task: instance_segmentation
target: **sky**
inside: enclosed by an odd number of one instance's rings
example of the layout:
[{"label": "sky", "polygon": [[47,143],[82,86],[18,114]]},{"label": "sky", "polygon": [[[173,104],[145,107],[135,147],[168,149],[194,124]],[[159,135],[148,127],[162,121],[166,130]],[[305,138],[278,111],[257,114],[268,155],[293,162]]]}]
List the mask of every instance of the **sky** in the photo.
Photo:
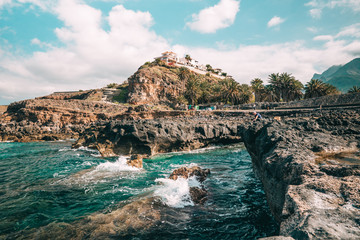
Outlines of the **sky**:
[{"label": "sky", "polygon": [[262,78],[266,83],[269,73],[288,72],[304,83],[308,82],[315,73],[320,73],[331,66],[344,64],[360,56],[360,0],[0,0],[0,105],[8,104],[12,102],[49,94],[56,91],[84,90],[103,87],[110,83],[121,83],[133,74],[145,61],[151,61],[165,51],[171,50],[181,56],[187,54],[204,64],[210,64],[215,68],[221,68],[241,83],[248,83],[255,78]]}]

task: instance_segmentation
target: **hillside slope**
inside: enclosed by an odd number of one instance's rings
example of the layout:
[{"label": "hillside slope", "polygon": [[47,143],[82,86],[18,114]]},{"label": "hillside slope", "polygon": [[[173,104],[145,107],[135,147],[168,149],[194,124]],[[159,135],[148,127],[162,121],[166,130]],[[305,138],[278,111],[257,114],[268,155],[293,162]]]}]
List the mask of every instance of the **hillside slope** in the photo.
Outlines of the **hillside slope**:
[{"label": "hillside slope", "polygon": [[152,104],[150,105],[161,104],[171,106],[179,102],[178,99],[184,96],[187,81],[191,75],[196,77],[199,82],[217,83],[221,79],[216,77],[203,75],[193,72],[186,68],[182,67],[161,66],[152,64],[148,64],[140,67],[128,80],[128,85],[129,83],[127,102],[131,104]]},{"label": "hillside slope", "polygon": [[333,66],[321,74],[314,74],[314,79],[319,79],[325,82],[333,85],[343,92],[347,92],[352,86],[360,86],[360,58],[356,58],[343,66]]}]

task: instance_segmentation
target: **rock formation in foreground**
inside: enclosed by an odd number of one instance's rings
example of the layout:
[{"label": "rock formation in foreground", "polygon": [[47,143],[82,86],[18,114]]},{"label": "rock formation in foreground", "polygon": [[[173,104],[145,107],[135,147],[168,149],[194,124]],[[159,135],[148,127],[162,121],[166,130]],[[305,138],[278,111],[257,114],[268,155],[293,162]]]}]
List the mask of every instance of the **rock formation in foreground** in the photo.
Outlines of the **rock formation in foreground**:
[{"label": "rock formation in foreground", "polygon": [[314,114],[310,117],[300,117],[293,119],[289,119],[284,122],[270,121],[260,122],[246,126],[240,126],[239,132],[241,132],[248,151],[252,157],[253,167],[257,175],[262,181],[269,205],[274,216],[280,224],[280,235],[290,236],[296,239],[357,239],[360,235],[360,158],[359,154],[360,138],[360,116],[359,111],[338,111]]}]

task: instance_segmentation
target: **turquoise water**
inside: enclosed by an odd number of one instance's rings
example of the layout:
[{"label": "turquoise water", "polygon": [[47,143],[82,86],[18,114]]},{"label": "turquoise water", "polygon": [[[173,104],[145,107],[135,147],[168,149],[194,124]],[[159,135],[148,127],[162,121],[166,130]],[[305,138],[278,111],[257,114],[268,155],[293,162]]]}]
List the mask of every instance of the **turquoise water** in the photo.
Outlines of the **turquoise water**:
[{"label": "turquoise water", "polygon": [[[162,217],[161,222],[146,230],[140,231],[126,231],[101,238],[130,239],[251,239],[275,235],[278,227],[270,214],[261,185],[252,172],[251,160],[243,145],[236,145],[229,147],[217,147],[188,152],[164,154],[144,160],[144,168],[140,170],[126,166],[124,157],[114,158],[101,158],[97,152],[87,149],[71,150],[71,142],[49,142],[45,143],[0,143],[0,239],[29,239],[33,238],[52,239],[71,239],[79,236],[75,229],[82,229],[81,239],[97,239],[91,236],[91,228],[86,228],[87,218],[102,213],[108,214],[140,199],[159,198],[163,206],[160,210]],[[192,183],[184,180],[175,181],[166,179],[174,169],[190,165],[197,165],[211,170],[211,175],[203,184],[209,194],[208,200],[203,206],[195,205],[189,200],[188,189]],[[60,235],[49,226],[60,226],[64,235]],[[63,223],[68,223],[64,228]]]}]

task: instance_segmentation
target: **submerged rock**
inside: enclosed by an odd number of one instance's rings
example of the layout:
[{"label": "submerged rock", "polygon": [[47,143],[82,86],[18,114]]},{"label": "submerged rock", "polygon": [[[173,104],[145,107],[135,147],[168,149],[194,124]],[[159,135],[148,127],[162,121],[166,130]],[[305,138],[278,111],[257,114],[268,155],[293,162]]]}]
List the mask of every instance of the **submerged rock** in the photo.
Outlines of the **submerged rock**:
[{"label": "submerged rock", "polygon": [[[210,173],[210,169],[202,169],[198,166],[194,166],[190,168],[186,167],[182,167],[173,171],[169,177],[169,179],[176,180],[180,177],[187,179],[192,177],[195,176],[197,180],[201,183],[205,181],[207,177]],[[196,204],[204,204],[207,199],[208,192],[205,189],[202,185],[198,187],[190,187],[189,191],[191,200]]]},{"label": "submerged rock", "polygon": [[141,155],[132,155],[128,161],[127,162],[128,165],[134,167],[139,168],[143,168],[143,157],[145,156]]},{"label": "submerged rock", "polygon": [[182,177],[186,179],[191,178],[189,177],[195,176],[197,180],[201,183],[205,181],[207,177],[210,173],[210,170],[208,169],[201,169],[201,168],[197,166],[194,166],[190,168],[186,167],[182,167],[173,171],[169,177],[170,179],[175,180],[179,178],[177,177]]}]

